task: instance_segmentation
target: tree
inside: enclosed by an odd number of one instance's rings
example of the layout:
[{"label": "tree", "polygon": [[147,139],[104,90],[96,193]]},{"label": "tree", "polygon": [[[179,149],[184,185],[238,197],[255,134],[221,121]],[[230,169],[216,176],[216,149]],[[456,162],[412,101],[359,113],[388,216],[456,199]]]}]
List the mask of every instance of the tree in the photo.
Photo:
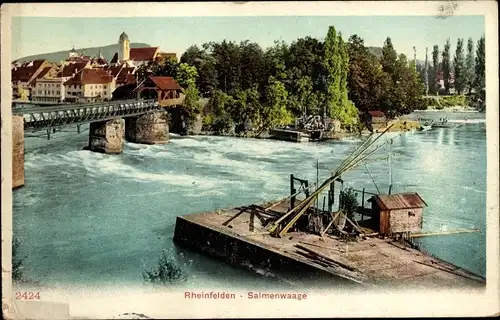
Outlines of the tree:
[{"label": "tree", "polygon": [[450,85],[449,81],[450,79],[450,41],[449,37],[446,41],[442,55],[442,63],[443,75],[445,90],[447,94],[449,93]]},{"label": "tree", "polygon": [[437,82],[437,76],[440,72],[439,67],[439,47],[438,45],[434,45],[433,49],[432,58],[432,77],[431,88],[431,92],[435,94],[438,93]]},{"label": "tree", "polygon": [[255,85],[262,86],[266,83],[267,78],[265,74],[265,64],[264,53],[262,49],[259,44],[250,42],[248,40],[240,43],[239,49],[240,55],[240,67],[243,71],[241,74],[241,88],[244,90],[252,88]]},{"label": "tree", "polygon": [[429,80],[428,63],[428,49],[426,46],[426,51],[424,67],[424,75],[425,91],[425,95],[428,96],[429,90]]},{"label": "tree", "polygon": [[474,42],[472,38],[468,38],[467,49],[467,53],[465,63],[466,86],[466,88],[470,94],[474,84],[475,74],[474,70],[475,66],[474,55]]},{"label": "tree", "polygon": [[196,84],[200,92],[203,96],[210,96],[212,92],[216,89],[218,84],[217,79],[217,73],[215,67],[215,59],[207,52],[207,48],[200,49],[198,46],[191,46],[185,51],[181,57],[180,62],[188,64],[195,67],[198,72],[198,76]]},{"label": "tree", "polygon": [[345,189],[340,191],[341,204],[341,208],[349,219],[353,219],[356,212],[359,204],[357,198],[358,194],[355,192],[353,188],[347,188]]},{"label": "tree", "polygon": [[230,115],[229,111],[235,100],[232,97],[220,90],[215,90],[212,95],[207,106],[208,112],[205,123],[210,129],[214,131],[218,134],[222,134],[226,133],[231,130],[234,125]]},{"label": "tree", "polygon": [[294,120],[291,114],[287,109],[287,101],[288,93],[283,83],[271,76],[268,81],[268,85],[266,89],[265,101],[265,105],[262,114],[263,118],[262,129],[268,129],[277,126],[289,124]]},{"label": "tree", "polygon": [[454,66],[454,85],[457,93],[460,94],[462,93],[466,85],[467,77],[466,79],[465,64],[464,56],[463,39],[459,38],[457,42],[453,66]]},{"label": "tree", "polygon": [[353,101],[357,109],[363,112],[380,108],[380,103],[381,97],[386,88],[382,88],[384,83],[383,79],[384,75],[380,63],[374,54],[371,53],[364,45],[364,41],[358,35],[354,35],[349,38],[348,44],[349,64],[348,85],[349,95],[349,99]]},{"label": "tree", "polygon": [[215,67],[217,74],[218,89],[231,94],[236,92],[236,90],[241,89],[241,79],[242,71],[240,61],[241,57],[240,48],[236,43],[224,40],[220,43],[216,43],[212,42],[207,44],[207,48],[210,48],[211,54],[215,61]]},{"label": "tree", "polygon": [[327,98],[330,118],[338,120],[345,126],[352,126],[357,120],[358,112],[353,103],[348,98],[347,79],[349,71],[349,59],[347,46],[344,42],[341,35],[337,33],[334,27],[330,26],[325,40],[324,49],[324,65],[327,72],[327,81],[328,85]]},{"label": "tree", "polygon": [[278,80],[282,81],[287,79],[286,67],[286,63],[288,56],[289,49],[287,44],[283,41],[275,41],[273,46],[269,47],[266,51],[265,55],[266,67],[266,74],[273,77]]},{"label": "tree", "polygon": [[393,46],[391,38],[387,37],[384,43],[382,50],[382,56],[381,60],[382,70],[388,74],[390,75],[394,83],[396,80],[396,71],[395,73],[397,58],[397,53]]},{"label": "tree", "polygon": [[[322,76],[324,76],[324,70],[322,63],[324,54],[323,51],[323,43],[311,37],[307,37],[305,38],[299,38],[289,46],[285,60],[285,64],[287,68],[287,77],[288,83],[292,83],[295,81],[304,77],[308,77],[312,80],[314,90],[321,90],[323,85],[322,80]],[[286,89],[291,89],[288,85]]]},{"label": "tree", "polygon": [[476,52],[475,65],[475,83],[474,87],[477,94],[480,94],[481,99],[484,101],[485,99],[485,84],[486,86],[485,79],[485,38],[483,35],[478,41]]}]

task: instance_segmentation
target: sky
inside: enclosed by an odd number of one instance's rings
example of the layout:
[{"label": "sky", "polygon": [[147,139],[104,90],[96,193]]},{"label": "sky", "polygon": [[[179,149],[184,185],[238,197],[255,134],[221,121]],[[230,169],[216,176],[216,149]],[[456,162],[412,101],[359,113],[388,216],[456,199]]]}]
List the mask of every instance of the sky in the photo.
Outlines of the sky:
[{"label": "sky", "polygon": [[117,43],[120,35],[123,31],[127,33],[131,42],[140,42],[159,47],[163,52],[175,52],[180,56],[190,45],[200,45],[206,42],[227,40],[239,42],[247,39],[258,43],[264,48],[271,46],[275,40],[283,40],[290,43],[298,38],[309,36],[324,40],[329,26],[333,26],[347,38],[353,34],[360,36],[367,46],[382,46],[386,38],[390,37],[397,52],[413,58],[413,46],[417,47],[417,59],[425,60],[425,47],[429,47],[429,59],[431,59],[433,45],[438,44],[441,50],[446,39],[450,37],[452,53],[458,38],[464,38],[466,43],[470,36],[475,42],[485,33],[484,16],[453,16],[442,19],[432,16],[273,16],[204,17],[84,18],[20,17],[13,17],[12,22],[12,60],[29,55],[53,52],[74,48],[96,47]]}]

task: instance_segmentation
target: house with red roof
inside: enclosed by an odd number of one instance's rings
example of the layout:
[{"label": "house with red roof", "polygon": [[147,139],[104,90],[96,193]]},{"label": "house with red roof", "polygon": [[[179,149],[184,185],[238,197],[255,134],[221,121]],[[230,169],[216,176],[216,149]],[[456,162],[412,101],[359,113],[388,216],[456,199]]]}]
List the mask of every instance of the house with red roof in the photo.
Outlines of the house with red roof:
[{"label": "house with red roof", "polygon": [[32,85],[32,98],[33,102],[49,103],[56,103],[54,104],[65,102],[66,98],[66,90],[64,84],[81,70],[86,68],[90,68],[90,62],[75,62],[75,63],[64,65],[58,70],[54,68],[52,71],[43,76],[39,75]]},{"label": "house with red roof", "polygon": [[139,97],[145,99],[157,99],[161,106],[174,106],[182,104],[184,97],[184,90],[172,77],[156,76],[150,76],[138,84],[136,83],[131,83],[117,88],[113,93],[113,100],[132,99]]},{"label": "house with red roof", "polygon": [[47,60],[37,60],[33,61],[27,62],[20,64],[14,64],[11,70],[11,80],[13,92],[13,99],[18,99],[22,98],[25,100],[29,99],[31,92],[31,86],[34,81],[43,71],[45,75],[49,71],[52,66]]},{"label": "house with red roof", "polygon": [[64,84],[66,96],[64,101],[71,102],[81,102],[79,103],[106,101],[111,100],[113,91],[115,90],[116,84],[115,78],[109,73],[101,68],[84,68],[77,73],[77,74],[67,81]]}]

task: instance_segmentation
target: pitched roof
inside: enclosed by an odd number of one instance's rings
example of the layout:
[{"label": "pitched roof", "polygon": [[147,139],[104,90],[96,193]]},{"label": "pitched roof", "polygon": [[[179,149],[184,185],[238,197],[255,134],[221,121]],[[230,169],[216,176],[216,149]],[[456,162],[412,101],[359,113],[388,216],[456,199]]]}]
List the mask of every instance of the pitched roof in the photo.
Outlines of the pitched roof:
[{"label": "pitched roof", "polygon": [[101,69],[97,68],[93,69],[87,68],[80,71],[71,79],[66,82],[65,85],[74,85],[97,84],[104,84],[109,83],[113,81],[113,76]]},{"label": "pitched roof", "polygon": [[48,74],[53,68],[54,67],[51,66],[43,68],[41,72],[32,80],[35,81],[42,78]]},{"label": "pitched roof", "polygon": [[164,90],[183,90],[181,86],[175,81],[173,77],[155,76],[150,76],[149,78],[159,89]]},{"label": "pitched roof", "polygon": [[371,198],[370,201],[375,201],[379,206],[383,210],[387,210],[417,208],[422,208],[428,206],[423,199],[416,193],[400,193],[402,194],[384,195],[376,195]]},{"label": "pitched roof", "polygon": [[113,91],[112,95],[114,99],[122,99],[134,96],[134,91],[136,88],[136,83],[130,83],[118,87]]},{"label": "pitched roof", "polygon": [[135,61],[145,61],[152,60],[155,58],[155,54],[159,48],[160,47],[148,47],[144,48],[131,48],[130,50],[130,54],[129,59]]},{"label": "pitched roof", "polygon": [[118,53],[115,53],[112,58],[110,62],[112,64],[114,64],[118,62]]},{"label": "pitched roof", "polygon": [[385,117],[385,114],[381,111],[368,111],[368,115],[369,114],[373,117]]},{"label": "pitched roof", "polygon": [[74,63],[64,66],[62,71],[59,72],[57,76],[60,77],[71,77],[79,71],[83,69],[87,66],[88,62],[78,62]]},{"label": "pitched roof", "polygon": [[104,67],[104,71],[108,72],[110,74],[114,77],[116,77],[120,72],[122,68],[122,66],[106,66],[108,67]]},{"label": "pitched roof", "polygon": [[12,77],[11,81],[14,82],[20,81],[22,82],[26,82],[30,80],[33,76],[40,68],[46,61],[47,60],[33,60],[35,61],[26,62],[22,64],[18,67],[17,66],[12,69],[11,72]]},{"label": "pitched roof", "polygon": [[127,84],[136,83],[136,80],[134,75],[130,73],[126,73],[123,75],[121,75],[117,77],[116,82],[120,84]]},{"label": "pitched roof", "polygon": [[98,58],[92,58],[90,62],[93,64],[103,65],[107,65],[108,64],[107,60],[101,57],[96,57]]}]

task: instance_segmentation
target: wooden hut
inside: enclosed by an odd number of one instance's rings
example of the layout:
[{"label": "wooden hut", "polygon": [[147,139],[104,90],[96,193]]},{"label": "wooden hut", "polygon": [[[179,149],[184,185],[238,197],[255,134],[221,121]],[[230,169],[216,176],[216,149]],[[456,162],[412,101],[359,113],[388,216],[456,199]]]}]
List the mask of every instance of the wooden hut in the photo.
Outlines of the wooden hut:
[{"label": "wooden hut", "polygon": [[378,222],[379,234],[387,234],[387,235],[410,232],[417,232],[421,231],[423,219],[423,208],[427,206],[424,200],[416,193],[400,193],[402,194],[384,195],[376,195],[369,199],[372,204],[372,218],[374,222]]},{"label": "wooden hut", "polygon": [[366,126],[371,130],[375,130],[383,127],[386,125],[387,119],[386,115],[381,111],[368,111],[367,113],[363,115],[363,119],[365,123]]},{"label": "wooden hut", "polygon": [[171,77],[150,76],[144,80],[139,84],[135,83],[135,82],[123,85],[117,88],[113,93],[113,100],[126,99],[135,99],[139,98],[146,99],[157,99],[161,106],[166,107],[181,105],[184,100],[183,88]]}]

